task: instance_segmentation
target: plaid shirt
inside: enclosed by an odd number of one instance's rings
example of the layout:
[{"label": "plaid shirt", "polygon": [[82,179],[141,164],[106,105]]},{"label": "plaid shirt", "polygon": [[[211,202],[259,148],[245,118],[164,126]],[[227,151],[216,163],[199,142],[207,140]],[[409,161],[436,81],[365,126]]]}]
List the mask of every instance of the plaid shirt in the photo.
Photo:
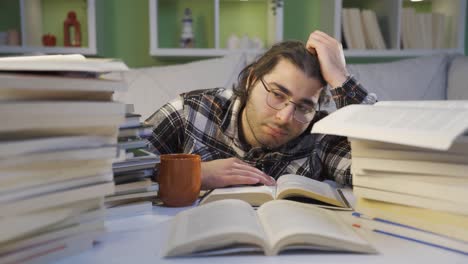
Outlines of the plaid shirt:
[{"label": "plaid shirt", "polygon": [[[316,134],[310,134],[310,129],[315,122],[327,115],[324,111],[318,112],[306,131],[297,138],[278,148],[273,150],[260,147],[251,147],[239,139],[238,125],[241,108],[240,102],[231,89],[215,88],[216,89],[199,90],[182,94],[176,99],[166,104],[152,115],[147,122],[153,126],[153,133],[149,139],[150,143],[149,149],[156,154],[177,153],[189,153],[201,155],[202,161],[208,161],[236,157],[254,166],[276,179],[284,174],[296,174],[319,180],[331,179],[340,184],[352,185],[352,177],[350,171],[351,160],[349,143],[345,137]],[[332,90],[332,97],[338,108],[350,104],[362,102],[367,95],[366,90],[351,76],[343,86]]]}]

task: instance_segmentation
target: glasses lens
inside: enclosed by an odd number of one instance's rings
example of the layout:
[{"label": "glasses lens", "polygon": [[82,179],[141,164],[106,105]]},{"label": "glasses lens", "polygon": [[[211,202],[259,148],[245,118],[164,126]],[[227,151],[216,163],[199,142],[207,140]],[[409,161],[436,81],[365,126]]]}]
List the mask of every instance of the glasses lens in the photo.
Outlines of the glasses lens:
[{"label": "glasses lens", "polygon": [[296,120],[302,123],[306,123],[311,122],[315,115],[315,110],[312,110],[312,112],[305,113],[301,112],[296,109],[295,114],[294,116]]},{"label": "glasses lens", "polygon": [[[268,93],[267,98],[267,104],[274,109],[280,110],[286,107],[290,102],[289,96],[280,90],[275,89],[271,89]],[[297,105],[296,103],[295,107],[294,118],[298,121],[302,123],[306,123],[310,122],[313,118],[315,114],[315,110],[313,107],[309,106]]]},{"label": "glasses lens", "polygon": [[270,90],[267,96],[267,102],[269,106],[277,110],[281,110],[282,109],[287,105],[289,101],[289,97],[284,93],[279,90],[273,89],[271,90]]}]

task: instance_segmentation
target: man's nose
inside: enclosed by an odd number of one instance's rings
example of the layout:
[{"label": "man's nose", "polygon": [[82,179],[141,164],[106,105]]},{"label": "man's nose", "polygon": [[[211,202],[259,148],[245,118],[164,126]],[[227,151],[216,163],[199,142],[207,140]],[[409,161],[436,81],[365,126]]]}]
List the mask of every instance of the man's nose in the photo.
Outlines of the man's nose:
[{"label": "man's nose", "polygon": [[282,109],[277,111],[276,118],[282,122],[280,123],[286,123],[291,122],[294,117],[295,109],[295,105],[291,103],[290,103]]}]

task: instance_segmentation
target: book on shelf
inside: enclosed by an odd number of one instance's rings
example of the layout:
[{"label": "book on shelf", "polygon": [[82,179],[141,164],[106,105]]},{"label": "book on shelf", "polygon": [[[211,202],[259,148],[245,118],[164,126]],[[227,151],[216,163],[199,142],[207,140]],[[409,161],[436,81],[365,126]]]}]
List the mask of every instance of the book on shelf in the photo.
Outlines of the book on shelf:
[{"label": "book on shelf", "polygon": [[342,10],[346,10],[347,16],[347,23],[349,23],[349,26],[351,34],[351,39],[353,44],[351,49],[365,50],[366,48],[365,36],[364,31],[363,25],[361,17],[361,11],[357,8],[345,8]]},{"label": "book on shelf", "polygon": [[372,49],[386,49],[386,47],[382,34],[377,18],[376,13],[372,10],[365,9],[367,10],[361,10],[361,15],[363,30],[365,38],[367,48]]},{"label": "book on shelf", "polygon": [[111,59],[87,58],[80,54],[69,54],[65,55],[51,55],[29,56],[5,57],[0,59],[0,71],[6,71],[10,72],[15,71],[36,71],[45,72],[49,71],[64,72],[83,72],[96,73],[119,72],[128,71],[128,67],[121,60]]},{"label": "book on shelf", "polygon": [[433,210],[397,204],[362,198],[358,198],[356,204],[356,211],[369,217],[381,219],[385,221],[389,221],[438,234],[463,241],[468,244],[468,216]]},{"label": "book on shelf", "polygon": [[342,8],[341,13],[341,19],[344,41],[346,44],[347,49],[355,49],[356,45],[354,40],[354,36],[352,30],[351,22],[350,20],[348,8]]},{"label": "book on shelf", "polygon": [[251,186],[231,187],[214,189],[201,199],[200,204],[204,204],[215,201],[226,199],[239,199],[249,203],[253,206],[259,206],[271,200],[287,199],[314,204],[321,207],[345,210],[353,210],[339,188],[335,188],[328,184],[320,181],[311,179],[306,177],[292,174],[286,174],[278,178],[276,186]]},{"label": "book on shelf", "polygon": [[375,249],[364,239],[362,235],[343,219],[337,212],[316,207],[312,205],[283,200],[276,200],[265,203],[255,211],[250,204],[240,200],[228,199],[207,204],[184,211],[178,214],[171,220],[170,235],[162,254],[167,257],[191,255],[205,255],[262,251],[266,255],[275,255],[290,250],[314,250],[354,252],[365,253],[376,253]]}]

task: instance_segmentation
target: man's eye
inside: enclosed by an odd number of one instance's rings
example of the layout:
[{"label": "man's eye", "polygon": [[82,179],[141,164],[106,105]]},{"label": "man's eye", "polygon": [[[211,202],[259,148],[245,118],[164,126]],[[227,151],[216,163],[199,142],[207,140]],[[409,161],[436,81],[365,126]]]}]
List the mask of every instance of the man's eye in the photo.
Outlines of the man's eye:
[{"label": "man's eye", "polygon": [[272,91],[272,92],[275,97],[276,98],[281,99],[285,99],[286,97],[287,96],[282,93],[276,91]]},{"label": "man's eye", "polygon": [[305,114],[309,113],[314,111],[314,109],[309,106],[299,105],[297,106],[297,110]]}]

